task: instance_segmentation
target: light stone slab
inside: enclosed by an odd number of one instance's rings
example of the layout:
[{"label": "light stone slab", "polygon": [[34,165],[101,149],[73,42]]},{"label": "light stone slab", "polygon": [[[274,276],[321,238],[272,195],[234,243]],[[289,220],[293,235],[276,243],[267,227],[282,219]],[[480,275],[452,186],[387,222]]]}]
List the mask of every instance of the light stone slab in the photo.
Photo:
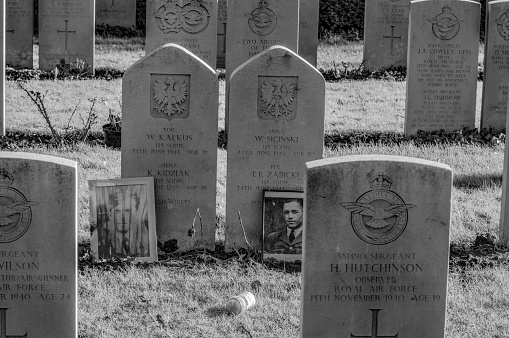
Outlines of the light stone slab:
[{"label": "light stone slab", "polygon": [[1,79],[0,86],[0,136],[5,136],[5,5],[3,1],[0,4],[0,17],[1,21],[0,34],[0,75]]},{"label": "light stone slab", "polygon": [[211,68],[216,69],[217,51],[217,26],[218,0],[147,0],[146,31],[146,42],[145,49],[147,54],[153,50],[167,43],[174,43],[186,48],[208,64]]},{"label": "light stone slab", "polygon": [[34,7],[33,0],[17,0],[13,1],[6,1],[6,16],[6,63],[10,66],[16,68],[33,68],[33,35]]},{"label": "light stone slab", "polygon": [[307,163],[304,238],[303,282],[301,301],[301,338],[320,337],[327,338],[348,337],[444,337],[449,251],[449,235],[451,208],[452,171],[448,166],[440,163],[406,157],[375,155],[358,155],[326,159]]},{"label": "light stone slab", "polygon": [[226,68],[226,49],[227,15],[227,0],[218,0],[218,12],[217,35],[217,68]]},{"label": "light stone slab", "polygon": [[304,187],[305,162],[322,158],[323,150],[325,103],[325,82],[321,74],[311,65],[295,53],[285,47],[275,46],[250,59],[231,75],[230,106],[230,130],[228,136],[226,210],[226,244],[229,249],[249,246],[244,239],[243,230],[239,223],[239,211],[245,230],[247,239],[254,248],[260,249],[262,237],[262,198],[264,189],[302,191]]},{"label": "light stone slab", "polygon": [[444,129],[448,133],[465,127],[473,128],[475,124],[475,116],[477,85],[480,13],[480,5],[477,1],[461,0],[420,0],[411,2],[409,40],[406,99],[405,135],[415,135],[420,130],[428,131]]},{"label": "light stone slab", "polygon": [[506,125],[507,107],[509,84],[507,80],[509,77],[509,33],[509,0],[501,0],[499,1],[492,1],[487,3],[485,37],[484,75],[483,84],[483,91],[481,111],[481,128],[490,128],[495,132],[502,132]]},{"label": "light stone slab", "polygon": [[50,1],[40,1],[39,6],[39,68],[48,71],[55,69],[56,67],[63,68],[67,68],[72,64],[76,64],[78,59],[87,63],[89,73],[94,73],[95,39],[95,0],[52,0]]},{"label": "light stone slab", "polygon": [[[501,211],[499,229],[499,241],[503,244],[509,246],[509,195],[508,197],[509,189],[509,146],[506,146],[504,155],[503,176],[502,188],[501,207]],[[509,119],[506,119],[506,130],[508,130],[509,124]]]},{"label": "light stone slab", "polygon": [[[121,173],[123,178],[153,176],[155,181],[156,227],[159,241],[168,247],[186,250],[202,246],[202,234],[206,248],[214,250],[215,238],[218,108],[219,86],[215,71],[189,51],[175,44],[167,44],[155,50],[137,62],[126,71],[122,83],[122,164]],[[188,237],[188,231],[195,222],[196,237]],[[196,215],[199,208],[201,219]],[[203,234],[200,230],[203,223]]]},{"label": "light stone slab", "polygon": [[275,45],[283,46],[297,53],[298,49],[299,27],[299,1],[291,0],[228,0],[228,19],[226,49],[226,86],[225,129],[228,134],[229,122],[229,99],[230,77],[237,68],[252,57]]},{"label": "light stone slab", "polygon": [[132,27],[136,27],[136,0],[96,0],[96,24],[106,24],[111,26]]},{"label": "light stone slab", "polygon": [[299,45],[298,47],[299,55],[315,67],[317,66],[318,31],[319,29],[319,1],[313,0],[300,0],[299,19]]},{"label": "light stone slab", "polygon": [[43,338],[66,337],[77,337],[77,162],[45,155],[16,152],[0,152],[0,273],[2,277],[0,297],[0,337],[38,337]]},{"label": "light stone slab", "polygon": [[408,35],[410,0],[365,0],[364,33],[364,47],[363,51],[364,67],[369,70],[401,66],[406,67],[407,59]]}]

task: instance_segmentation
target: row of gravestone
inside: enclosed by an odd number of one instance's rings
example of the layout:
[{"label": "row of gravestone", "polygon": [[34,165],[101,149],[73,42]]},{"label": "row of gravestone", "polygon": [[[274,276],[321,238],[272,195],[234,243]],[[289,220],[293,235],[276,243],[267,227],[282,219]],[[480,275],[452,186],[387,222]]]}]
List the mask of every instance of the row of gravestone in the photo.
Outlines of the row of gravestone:
[{"label": "row of gravestone", "polygon": [[[226,0],[193,1],[189,0],[147,0],[147,16],[146,51],[149,52],[166,43],[176,43],[190,50],[208,63],[211,67],[216,68],[216,60],[221,68],[225,67],[226,50],[227,4]],[[64,67],[79,59],[84,61],[94,70],[94,1],[73,0],[39,1],[40,48],[39,69],[51,70],[58,66]],[[318,40],[318,2],[307,0],[295,1],[291,0],[267,1],[251,0],[250,3],[242,2],[230,3],[229,7],[236,8],[231,14],[233,31],[237,31],[237,25],[247,24],[260,41],[249,40],[240,44],[246,45],[252,55],[277,42],[278,36],[277,27],[281,28],[290,17],[298,21],[300,17],[299,28],[295,27],[295,34],[299,31],[301,43],[299,47],[303,56],[316,66],[316,52]],[[6,2],[7,42],[6,63],[15,67],[33,68],[33,53],[32,38],[34,9],[33,0]],[[96,0],[97,23],[118,24],[124,25],[130,23],[129,18],[135,16],[135,0]]]},{"label": "row of gravestone", "polygon": [[[372,1],[367,0],[365,10],[364,43],[364,66],[369,70],[407,65],[407,99],[405,129],[405,135],[415,134],[419,130],[436,130],[443,129],[449,132],[467,127],[474,128],[475,124],[478,63],[480,8],[479,2],[467,0],[441,1],[380,0]],[[483,93],[480,128],[492,128],[493,132],[501,132],[505,127],[507,111],[508,85],[506,80],[509,68],[509,1],[505,0],[487,2],[486,34],[484,54],[484,72]]]},{"label": "row of gravestone", "polygon": [[[240,210],[247,232],[226,230],[230,248],[246,245],[247,239],[256,248],[260,248],[260,195],[265,188],[305,190],[305,209],[301,337],[400,337],[407,336],[444,337],[451,205],[452,172],[447,165],[416,159],[390,156],[351,156],[320,160],[323,144],[324,80],[317,71],[296,54],[283,47],[273,47],[250,60],[232,73],[230,99],[232,141],[228,150],[227,227],[241,229],[229,219]],[[123,105],[125,109],[122,157],[122,177],[153,176],[155,181],[158,236],[177,240],[182,249],[197,247],[201,240],[184,240],[196,209],[200,208],[203,216],[205,245],[213,248],[216,199],[216,180],[217,80],[213,69],[181,46],[169,44],[155,50],[132,66],[123,79]],[[42,155],[4,152],[0,156],[0,253],[1,285],[0,332],[1,336],[77,337],[77,272],[76,241],[77,219],[77,166],[76,162]]]}]

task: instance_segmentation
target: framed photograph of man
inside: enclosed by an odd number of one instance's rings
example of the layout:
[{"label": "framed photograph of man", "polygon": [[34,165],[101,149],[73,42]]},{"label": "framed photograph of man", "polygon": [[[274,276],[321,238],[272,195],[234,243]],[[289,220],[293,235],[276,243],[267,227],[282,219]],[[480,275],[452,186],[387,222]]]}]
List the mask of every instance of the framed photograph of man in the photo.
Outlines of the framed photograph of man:
[{"label": "framed photograph of man", "polygon": [[280,260],[289,261],[302,260],[302,244],[304,209],[304,193],[300,191],[275,191],[265,190],[263,193],[263,258],[274,258]]},{"label": "framed photograph of man", "polygon": [[157,261],[157,243],[155,217],[154,182],[153,177],[144,177],[140,178],[129,178],[110,180],[89,180],[90,203],[91,247],[92,255],[94,260],[116,257],[125,258],[134,258],[135,262],[139,261],[150,262]]}]

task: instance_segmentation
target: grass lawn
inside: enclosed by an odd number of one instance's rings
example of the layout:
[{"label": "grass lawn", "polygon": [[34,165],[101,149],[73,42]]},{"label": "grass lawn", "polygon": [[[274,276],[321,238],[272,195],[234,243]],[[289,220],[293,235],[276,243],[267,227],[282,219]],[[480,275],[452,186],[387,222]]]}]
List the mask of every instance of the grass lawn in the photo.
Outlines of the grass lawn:
[{"label": "grass lawn", "polygon": [[[300,296],[299,269],[277,262],[260,263],[234,254],[223,260],[208,258],[206,262],[196,253],[150,265],[110,264],[95,266],[90,264],[82,252],[79,279],[79,337],[295,337],[299,336]],[[467,260],[486,262],[487,246],[477,250],[470,250],[479,233],[498,234],[504,146],[418,146],[407,144],[392,147],[372,144],[364,144],[345,148],[325,149],[325,157],[359,154],[386,154],[416,157],[449,164],[454,172],[451,236],[452,247],[464,247],[470,255]],[[473,264],[465,268],[450,264],[446,337],[509,337],[509,282],[508,259],[499,250],[491,264]],[[327,83],[325,125],[326,133],[362,131],[403,132],[405,104],[405,82],[368,80]],[[46,93],[45,104],[57,129],[63,130],[68,124],[79,129],[91,108],[91,100],[96,99],[93,109],[99,120],[92,130],[98,133],[110,110],[115,113],[121,110],[121,81],[88,80],[84,81],[29,81],[23,84],[28,89]],[[80,144],[74,147],[53,148],[32,144],[11,151],[26,151],[64,157],[77,161],[79,165],[79,243],[89,243],[88,179],[120,178],[120,151],[98,145]],[[49,134],[49,129],[33,104],[15,82],[7,82],[6,87],[6,126],[8,132],[29,132]],[[145,54],[141,41],[97,40],[96,51],[97,67],[111,67],[124,70]],[[362,46],[359,42],[335,45],[321,44],[319,50],[319,68],[330,68],[342,62],[358,65],[362,59]],[[225,223],[226,150],[218,151],[217,208],[218,235]],[[244,314],[234,317],[227,315],[224,307],[228,297],[245,290],[252,290],[258,303]],[[224,130],[224,81],[220,81],[220,105],[218,130]],[[478,82],[477,101],[477,126],[479,122],[482,83]],[[258,280],[262,286],[253,290],[251,283]],[[77,113],[69,123],[69,117],[75,109]]]}]

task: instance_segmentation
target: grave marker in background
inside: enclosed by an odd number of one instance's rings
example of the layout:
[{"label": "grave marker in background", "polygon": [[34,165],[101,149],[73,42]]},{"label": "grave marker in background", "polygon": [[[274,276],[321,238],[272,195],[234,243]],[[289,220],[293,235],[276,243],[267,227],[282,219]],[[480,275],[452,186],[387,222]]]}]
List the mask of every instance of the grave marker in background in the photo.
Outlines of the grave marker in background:
[{"label": "grave marker in background", "polygon": [[0,152],[0,205],[2,212],[0,219],[0,263],[3,272],[0,315],[0,337],[77,337],[77,162],[45,155],[15,152]]},{"label": "grave marker in background", "polygon": [[507,105],[509,86],[508,77],[509,79],[509,33],[509,0],[502,0],[487,2],[485,38],[484,75],[481,115],[481,128],[492,128],[496,132],[500,132],[506,127]]},{"label": "grave marker in background", "polygon": [[53,0],[39,2],[39,68],[47,71],[55,69],[56,67],[65,68],[69,67],[71,63],[75,64],[77,59],[87,63],[92,74],[94,72],[95,38],[95,24],[94,20],[95,8],[93,0]]},{"label": "grave marker in background", "polygon": [[106,24],[112,26],[116,26],[127,27],[136,26],[136,0],[96,0],[96,24]]},{"label": "grave marker in background", "polygon": [[199,1],[191,0],[147,0],[146,31],[146,41],[145,50],[147,54],[153,50],[167,43],[175,43],[185,48],[193,53],[208,64],[211,68],[216,69],[217,49],[217,26],[218,0],[203,0]]},{"label": "grave marker in background", "polygon": [[372,70],[394,66],[402,66],[406,67],[407,59],[408,34],[409,18],[410,0],[365,0],[364,33],[364,48],[363,53],[364,65],[366,69]]},{"label": "grave marker in background", "polygon": [[319,23],[319,1],[313,0],[300,0],[299,19],[299,48],[298,46],[299,55],[315,67],[317,66],[318,31]]},{"label": "grave marker in background", "polygon": [[429,161],[404,157],[373,155],[358,155],[307,162],[306,196],[306,224],[304,230],[303,292],[301,299],[301,330],[303,338],[318,337],[330,338],[345,337],[444,337],[449,251],[449,233],[451,205],[452,171],[447,165]]},{"label": "grave marker in background", "polygon": [[477,71],[479,42],[480,5],[477,1],[463,0],[426,0],[411,2],[409,40],[409,55],[408,59],[405,128],[405,135],[414,135],[420,130],[428,131],[443,129],[447,132],[461,129],[465,127],[473,128],[475,124],[476,92],[478,69]]},{"label": "grave marker in background", "polygon": [[[206,248],[213,249],[215,244],[215,233],[218,103],[219,88],[215,71],[189,51],[175,44],[167,44],[157,49],[138,61],[126,71],[122,83],[123,92],[122,97],[123,116],[122,127],[122,178],[153,176],[155,181],[156,211],[156,223],[158,240],[170,247],[184,250],[202,246],[201,221],[203,225],[203,236]],[[196,237],[188,237],[188,231],[192,226],[195,221]],[[199,207],[201,219],[196,214]]]},{"label": "grave marker in background", "polygon": [[[509,147],[505,147],[504,163],[503,170],[502,194],[501,203],[501,212],[499,230],[499,241],[505,245],[509,245],[509,199],[508,195],[509,191]],[[506,130],[509,130],[509,119],[506,119]]]},{"label": "grave marker in background", "polygon": [[6,27],[5,31],[6,39],[6,63],[12,67],[17,68],[33,68],[33,35],[34,7],[33,0],[19,0],[17,1],[8,1],[6,9]]},{"label": "grave marker in background", "polygon": [[229,248],[236,247],[247,247],[242,228],[239,223],[239,210],[249,243],[257,249],[261,249],[262,227],[262,197],[264,189],[279,190],[303,190],[304,184],[305,162],[321,158],[323,153],[325,101],[325,81],[318,71],[295,53],[284,47],[275,46],[261,53],[239,68],[232,74],[229,100],[230,114],[230,123],[227,164],[228,177],[226,197],[226,242]]},{"label": "grave marker in background", "polygon": [[227,0],[218,0],[218,13],[217,36],[217,68],[226,68],[226,38],[227,16]]}]

